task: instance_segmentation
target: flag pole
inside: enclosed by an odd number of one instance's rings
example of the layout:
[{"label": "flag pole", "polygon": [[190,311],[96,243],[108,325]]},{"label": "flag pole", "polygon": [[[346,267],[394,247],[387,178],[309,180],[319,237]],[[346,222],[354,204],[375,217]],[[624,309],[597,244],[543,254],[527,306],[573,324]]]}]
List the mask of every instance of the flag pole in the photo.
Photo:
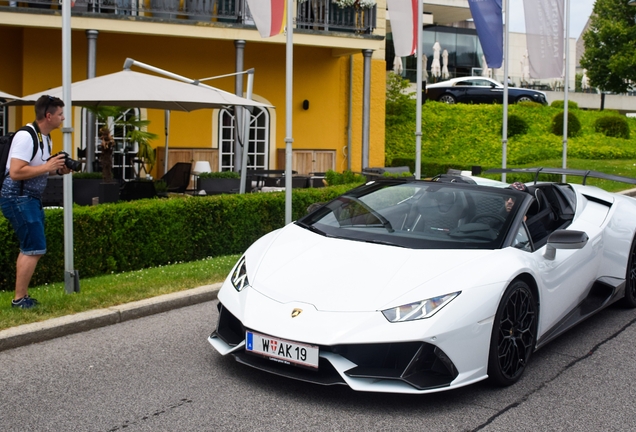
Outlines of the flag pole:
[{"label": "flag pole", "polygon": [[[509,55],[509,25],[510,19],[509,4],[509,0],[505,0],[505,14],[504,59],[504,83],[503,106],[502,146],[502,169],[506,169],[507,163],[507,153],[508,131],[508,105],[509,101],[508,94]],[[506,182],[506,173],[502,172],[502,182]]]},{"label": "flag pole", "polygon": [[286,51],[286,126],[285,149],[285,225],[291,223],[292,219],[292,146],[293,141],[292,134],[292,101],[293,79],[293,20],[292,11],[293,1],[287,0]]},{"label": "flag pole", "polygon": [[421,149],[422,127],[422,101],[423,97],[422,92],[423,87],[422,82],[422,78],[423,74],[422,69],[422,54],[423,49],[422,38],[422,25],[423,4],[422,0],[418,0],[417,13],[417,47],[416,56],[417,60],[416,78],[417,84],[416,105],[416,130],[415,134],[416,140],[415,179],[421,179]]},{"label": "flag pole", "polygon": [[[568,101],[569,93],[569,29],[570,21],[569,17],[570,13],[570,0],[566,0],[565,23],[565,58],[564,81],[564,108],[563,131],[563,145],[562,168],[566,170],[567,166],[568,122],[568,113],[569,105]],[[566,175],[562,174],[562,182],[566,184]]]}]

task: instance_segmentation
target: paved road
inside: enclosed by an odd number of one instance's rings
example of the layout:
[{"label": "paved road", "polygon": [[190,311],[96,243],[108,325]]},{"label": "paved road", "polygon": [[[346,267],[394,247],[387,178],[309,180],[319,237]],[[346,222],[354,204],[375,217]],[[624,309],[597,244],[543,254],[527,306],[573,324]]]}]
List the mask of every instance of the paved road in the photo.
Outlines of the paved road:
[{"label": "paved road", "polygon": [[636,376],[636,311],[611,307],[536,353],[524,377],[517,385],[503,389],[495,389],[484,383],[451,392],[420,396],[356,393],[343,386],[327,387],[305,384],[256,371],[217,354],[206,341],[217,317],[214,301],[201,304],[10,350],[0,352],[0,429],[10,431],[301,431],[308,430],[423,431],[547,431],[636,430],[636,388],[632,383]]}]

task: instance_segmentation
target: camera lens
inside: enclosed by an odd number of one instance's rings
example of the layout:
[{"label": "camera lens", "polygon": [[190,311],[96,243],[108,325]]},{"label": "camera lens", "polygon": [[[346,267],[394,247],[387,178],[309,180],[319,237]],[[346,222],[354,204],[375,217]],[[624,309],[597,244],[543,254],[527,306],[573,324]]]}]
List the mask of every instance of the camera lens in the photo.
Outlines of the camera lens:
[{"label": "camera lens", "polygon": [[71,170],[75,172],[77,172],[81,171],[82,165],[82,163],[71,158],[67,156],[65,159],[65,166]]}]

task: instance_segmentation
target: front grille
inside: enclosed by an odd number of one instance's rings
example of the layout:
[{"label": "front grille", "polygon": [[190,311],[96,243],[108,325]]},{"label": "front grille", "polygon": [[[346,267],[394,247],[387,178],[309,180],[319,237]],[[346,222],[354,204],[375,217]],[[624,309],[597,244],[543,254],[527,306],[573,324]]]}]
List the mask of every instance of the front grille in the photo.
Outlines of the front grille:
[{"label": "front grille", "polygon": [[[319,346],[320,352],[333,352],[356,364],[353,368],[346,371],[345,375],[355,378],[398,380],[408,384],[419,390],[438,388],[448,386],[458,375],[457,369],[445,353],[434,345],[422,342],[403,342],[401,343],[353,344],[329,346]],[[318,371],[277,363],[266,358],[246,353],[244,349],[232,352],[238,362],[272,373],[300,380],[325,385],[344,384],[346,383],[327,359],[320,358]],[[219,303],[219,322],[214,334],[232,347],[244,342],[246,329],[236,317]]]}]

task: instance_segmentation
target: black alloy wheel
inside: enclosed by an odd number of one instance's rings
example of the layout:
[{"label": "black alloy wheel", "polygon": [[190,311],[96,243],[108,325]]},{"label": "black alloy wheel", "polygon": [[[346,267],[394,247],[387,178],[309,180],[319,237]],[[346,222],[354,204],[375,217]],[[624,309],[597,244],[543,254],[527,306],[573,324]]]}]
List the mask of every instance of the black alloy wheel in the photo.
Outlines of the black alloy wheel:
[{"label": "black alloy wheel", "polygon": [[625,291],[625,295],[622,302],[625,307],[632,308],[636,308],[636,237],[632,242],[629,253],[626,272]]},{"label": "black alloy wheel", "polygon": [[522,375],[534,350],[536,342],[538,318],[538,305],[533,293],[525,282],[518,280],[512,283],[506,290],[496,313],[491,337],[488,367],[488,375],[492,382],[500,386],[506,386],[516,383]]}]

